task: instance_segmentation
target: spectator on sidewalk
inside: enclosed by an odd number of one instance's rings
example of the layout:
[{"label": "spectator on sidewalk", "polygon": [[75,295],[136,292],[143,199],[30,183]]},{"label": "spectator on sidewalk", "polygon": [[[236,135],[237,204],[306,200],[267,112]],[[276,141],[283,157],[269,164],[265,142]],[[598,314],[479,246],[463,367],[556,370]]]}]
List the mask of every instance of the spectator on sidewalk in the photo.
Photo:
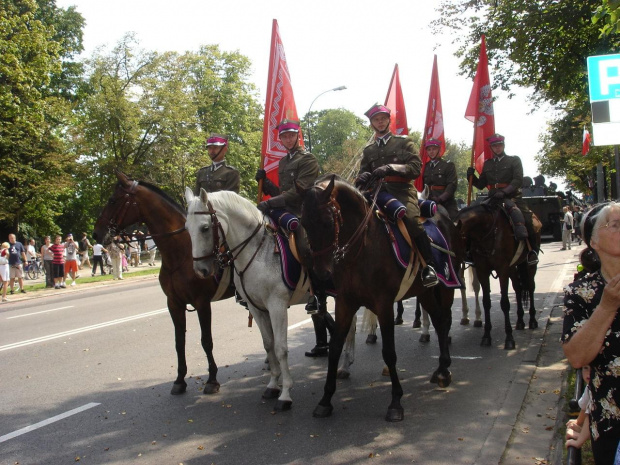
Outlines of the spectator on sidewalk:
[{"label": "spectator on sidewalk", "polygon": [[564,215],[562,222],[563,223],[562,230],[562,248],[559,250],[571,250],[572,238],[572,233],[574,226],[573,221],[573,217],[568,207],[564,205],[563,209]]},{"label": "spectator on sidewalk", "polygon": [[112,265],[113,280],[114,279],[122,280],[122,258],[124,255],[124,251],[117,242],[120,240],[120,236],[115,236],[110,244],[109,243],[108,249]]},{"label": "spectator on sidewalk", "polygon": [[8,300],[6,296],[9,283],[10,276],[9,267],[9,252],[8,250],[10,246],[8,242],[4,242],[0,247],[0,280],[2,283],[2,302],[7,302]]},{"label": "spectator on sidewalk", "polygon": [[596,465],[612,464],[620,439],[620,340],[620,318],[618,310],[620,306],[620,203],[610,202],[596,206],[584,215],[582,222],[582,236],[587,248],[583,250],[580,257],[583,266],[590,273],[565,287],[564,299],[563,348],[565,355],[573,367],[580,368],[588,364],[591,368],[591,380],[589,384],[592,399],[589,419],[592,449]]},{"label": "spectator on sidewalk", "polygon": [[54,289],[66,288],[65,279],[65,246],[62,242],[62,236],[57,235],[53,244],[49,248],[53,255],[52,268],[52,275],[54,279]]},{"label": "spectator on sidewalk", "polygon": [[147,231],[147,237],[145,240],[145,250],[147,250],[149,254],[149,266],[155,266],[155,258],[157,250],[157,247],[154,241],[150,235],[150,231]]},{"label": "spectator on sidewalk", "polygon": [[10,294],[14,294],[14,284],[16,278],[20,289],[20,293],[26,293],[23,286],[23,263],[27,262],[26,257],[25,249],[22,243],[16,240],[15,234],[9,234],[9,248],[10,284],[9,282],[10,290]]},{"label": "spectator on sidewalk", "polygon": [[79,247],[80,261],[79,269],[85,267],[90,270],[91,264],[89,258],[89,250],[93,248],[88,239],[86,232],[82,232],[82,237],[79,243]]},{"label": "spectator on sidewalk", "polygon": [[134,231],[129,244],[130,254],[131,254],[130,259],[130,265],[133,267],[138,267],[139,263],[140,252],[140,248],[138,238],[138,231]]},{"label": "spectator on sidewalk", "polygon": [[99,265],[100,269],[101,275],[105,275],[103,267],[103,253],[108,251],[96,240],[94,240],[95,244],[92,246],[93,250],[93,257],[92,276],[95,277],[97,265]]},{"label": "spectator on sidewalk", "polygon": [[78,248],[77,244],[75,242],[72,234],[68,234],[65,244],[64,244],[66,252],[65,269],[65,278],[64,276],[65,283],[68,276],[71,276],[72,281],[71,286],[75,286],[77,277],[79,277],[78,270],[78,264],[77,260]]},{"label": "spectator on sidewalk", "polygon": [[40,253],[43,260],[43,264],[45,272],[46,288],[54,288],[54,281],[52,273],[53,253],[48,249],[51,245],[51,241],[50,236],[45,236],[44,243],[40,249]]}]

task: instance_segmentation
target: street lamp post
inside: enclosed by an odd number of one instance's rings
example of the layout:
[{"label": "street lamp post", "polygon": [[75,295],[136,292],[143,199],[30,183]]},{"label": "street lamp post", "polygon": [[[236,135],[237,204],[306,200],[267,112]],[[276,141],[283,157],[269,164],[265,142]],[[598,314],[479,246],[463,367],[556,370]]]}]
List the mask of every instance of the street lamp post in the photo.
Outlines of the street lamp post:
[{"label": "street lamp post", "polygon": [[[342,85],[344,86],[339,86],[325,91],[316,96],[310,105],[307,115],[311,112],[311,109],[314,103],[318,98],[326,93],[334,91],[338,91],[345,90],[346,86]],[[308,143],[308,148],[311,153],[312,151],[311,135],[310,128],[310,123],[309,120],[307,125]]]}]

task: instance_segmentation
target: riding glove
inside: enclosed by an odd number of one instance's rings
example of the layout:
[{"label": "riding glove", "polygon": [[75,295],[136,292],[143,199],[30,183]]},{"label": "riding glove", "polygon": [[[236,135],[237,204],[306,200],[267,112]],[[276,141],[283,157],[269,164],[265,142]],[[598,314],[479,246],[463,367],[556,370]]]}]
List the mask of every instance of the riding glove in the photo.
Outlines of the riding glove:
[{"label": "riding glove", "polygon": [[271,209],[268,202],[270,201],[261,201],[257,206],[257,207],[262,213],[267,214],[270,209]]},{"label": "riding glove", "polygon": [[359,188],[363,188],[367,184],[370,179],[372,175],[370,172],[362,172],[357,178],[355,182],[355,187],[359,189]]},{"label": "riding glove", "polygon": [[266,171],[263,169],[258,168],[255,177],[256,182],[266,178]]},{"label": "riding glove", "polygon": [[468,167],[466,175],[468,179],[473,176],[474,176],[475,172],[475,168],[473,167]]}]

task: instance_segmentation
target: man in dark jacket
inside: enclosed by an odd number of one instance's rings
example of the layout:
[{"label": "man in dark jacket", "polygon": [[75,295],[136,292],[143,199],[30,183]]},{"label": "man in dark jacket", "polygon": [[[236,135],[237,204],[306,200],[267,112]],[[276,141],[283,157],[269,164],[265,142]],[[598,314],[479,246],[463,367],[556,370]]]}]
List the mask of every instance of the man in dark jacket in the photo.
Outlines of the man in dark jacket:
[{"label": "man in dark jacket", "polygon": [[211,165],[204,167],[197,171],[196,185],[194,191],[194,195],[200,195],[200,189],[203,188],[209,193],[225,190],[239,193],[240,185],[240,175],[238,170],[231,166],[227,165],[224,159],[228,149],[228,138],[224,135],[212,133],[207,141],[207,148],[209,156],[212,161]]},{"label": "man in dark jacket", "polygon": [[426,163],[423,176],[424,184],[428,186],[429,190],[429,195],[428,199],[432,200],[441,205],[446,209],[451,220],[454,220],[458,212],[457,204],[454,197],[457,187],[458,180],[455,165],[451,162],[444,160],[440,154],[441,142],[436,139],[430,139],[425,142],[426,152],[430,160]]},{"label": "man in dark jacket", "polygon": [[356,182],[356,186],[363,186],[380,179],[383,183],[382,188],[399,201],[407,208],[403,221],[418,250],[426,263],[422,273],[422,284],[426,287],[431,287],[439,283],[434,268],[430,241],[423,227],[418,220],[419,214],[419,209],[416,189],[413,182],[420,174],[421,168],[420,156],[415,151],[413,143],[409,138],[392,134],[389,129],[390,123],[390,109],[382,105],[374,105],[364,114],[369,118],[371,125],[375,132],[375,140],[364,148],[360,169]]},{"label": "man in dark jacket", "polygon": [[537,252],[538,246],[532,223],[532,213],[522,199],[521,189],[523,184],[523,173],[522,162],[518,156],[510,156],[505,153],[504,137],[499,134],[494,134],[487,139],[494,154],[493,158],[486,160],[479,178],[475,174],[475,168],[469,167],[467,171],[467,178],[473,177],[472,184],[479,189],[488,188],[489,201],[496,203],[503,203],[506,207],[514,225],[514,232],[517,239],[527,241],[529,251],[527,259],[529,265],[538,263]]}]

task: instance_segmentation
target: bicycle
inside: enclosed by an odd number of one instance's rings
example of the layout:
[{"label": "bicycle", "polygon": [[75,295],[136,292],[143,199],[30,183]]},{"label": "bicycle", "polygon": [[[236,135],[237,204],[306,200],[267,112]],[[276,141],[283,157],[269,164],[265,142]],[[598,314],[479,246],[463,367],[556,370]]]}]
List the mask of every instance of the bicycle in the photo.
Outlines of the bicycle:
[{"label": "bicycle", "polygon": [[41,263],[40,257],[38,257],[34,260],[29,262],[29,263],[25,268],[26,273],[29,279],[33,280],[38,278],[41,274],[45,275],[45,270]]}]

